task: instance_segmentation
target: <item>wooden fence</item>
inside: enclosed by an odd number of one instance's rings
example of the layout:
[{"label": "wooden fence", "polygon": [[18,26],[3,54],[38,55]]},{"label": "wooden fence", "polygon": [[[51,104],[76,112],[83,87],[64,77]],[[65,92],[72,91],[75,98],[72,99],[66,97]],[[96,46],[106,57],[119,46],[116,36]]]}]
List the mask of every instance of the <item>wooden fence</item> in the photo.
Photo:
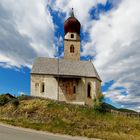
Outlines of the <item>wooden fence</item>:
[{"label": "wooden fence", "polygon": [[107,110],[107,112],[109,112],[114,115],[120,115],[130,117],[136,117],[140,118],[140,113],[137,113],[133,112],[135,113],[131,112],[123,112],[110,109],[111,110]]}]

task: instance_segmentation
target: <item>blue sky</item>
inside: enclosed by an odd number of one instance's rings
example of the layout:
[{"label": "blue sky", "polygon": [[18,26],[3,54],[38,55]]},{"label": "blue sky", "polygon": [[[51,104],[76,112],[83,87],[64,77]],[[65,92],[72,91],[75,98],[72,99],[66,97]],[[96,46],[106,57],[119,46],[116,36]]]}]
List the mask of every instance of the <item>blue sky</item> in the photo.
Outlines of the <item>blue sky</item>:
[{"label": "blue sky", "polygon": [[63,57],[63,39],[64,33],[63,26],[64,22],[69,16],[69,14],[71,9],[73,6],[75,15],[82,25],[81,32],[81,60],[92,60],[103,81],[102,84],[102,90],[106,97],[105,101],[119,107],[124,107],[140,111],[140,93],[139,89],[140,85],[140,73],[139,71],[140,67],[139,63],[140,57],[140,15],[138,14],[140,11],[140,2],[136,0],[89,0],[91,1],[83,0],[39,0],[19,0],[18,2],[15,0],[1,0],[0,3],[0,93],[11,93],[14,95],[19,95],[24,93],[30,95],[30,71],[34,59],[39,56],[56,58],[58,54],[57,51],[59,45],[60,57]]}]

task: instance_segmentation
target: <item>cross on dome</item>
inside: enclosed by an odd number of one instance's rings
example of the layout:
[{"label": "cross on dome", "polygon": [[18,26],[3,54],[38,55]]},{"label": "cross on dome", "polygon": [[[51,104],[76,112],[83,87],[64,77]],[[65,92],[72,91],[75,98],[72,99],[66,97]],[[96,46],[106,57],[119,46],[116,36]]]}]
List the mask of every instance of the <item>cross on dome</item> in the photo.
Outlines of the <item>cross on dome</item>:
[{"label": "cross on dome", "polygon": [[74,17],[74,11],[72,7],[71,16],[72,17]]}]

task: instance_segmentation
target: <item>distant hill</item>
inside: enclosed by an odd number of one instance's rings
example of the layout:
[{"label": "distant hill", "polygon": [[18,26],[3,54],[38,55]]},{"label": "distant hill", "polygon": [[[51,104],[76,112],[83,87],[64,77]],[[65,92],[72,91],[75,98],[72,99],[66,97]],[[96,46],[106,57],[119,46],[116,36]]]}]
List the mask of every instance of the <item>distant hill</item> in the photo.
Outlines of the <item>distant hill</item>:
[{"label": "distant hill", "polygon": [[102,107],[103,105],[103,108],[108,109],[110,109],[122,112],[127,112],[132,113],[130,112],[134,113],[138,113],[136,111],[128,109],[122,108],[117,108],[107,103],[103,103]]},{"label": "distant hill", "polygon": [[[10,97],[11,100],[3,105],[0,106],[0,122],[2,122],[17,126],[29,128],[57,133],[66,134],[74,136],[83,136],[91,138],[91,137],[109,140],[127,140],[131,139],[140,140],[140,131],[139,118],[128,117],[119,115],[117,116],[107,112],[102,112],[95,110],[91,107],[80,105],[74,105],[47,99],[35,97],[27,96],[21,96],[16,98],[9,95],[0,95],[0,100],[4,98]],[[102,105],[106,108],[115,110],[116,108],[111,105],[105,103]]]}]

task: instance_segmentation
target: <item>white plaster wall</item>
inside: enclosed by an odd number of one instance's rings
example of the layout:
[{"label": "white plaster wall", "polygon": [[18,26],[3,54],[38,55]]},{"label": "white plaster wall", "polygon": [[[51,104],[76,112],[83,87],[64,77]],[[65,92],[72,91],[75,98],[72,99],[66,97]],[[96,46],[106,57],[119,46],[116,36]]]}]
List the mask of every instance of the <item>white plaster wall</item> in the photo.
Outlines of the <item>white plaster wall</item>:
[{"label": "white plaster wall", "polygon": [[[56,79],[52,76],[42,75],[31,75],[31,94],[32,96],[36,96],[48,98],[57,100],[58,92],[57,87],[58,87]],[[44,83],[45,89],[44,87],[44,91],[42,94],[41,89],[41,84]],[[38,89],[35,88],[35,84],[38,83],[39,83],[39,85]]]},{"label": "white plaster wall", "polygon": [[58,98],[58,83],[56,79],[57,78],[51,77],[47,77],[45,78],[46,88],[46,97],[48,98],[57,100]]},{"label": "white plaster wall", "polygon": [[101,82],[99,80],[95,79],[95,95],[97,99],[98,97],[101,92]]},{"label": "white plaster wall", "polygon": [[[40,91],[41,85],[40,84],[44,82],[45,83],[44,79],[45,80],[44,76],[40,75],[31,75],[31,95],[34,96],[44,96],[44,92],[42,95]],[[38,83],[39,85],[37,90],[36,91],[35,84]]]},{"label": "white plaster wall", "polygon": [[85,93],[86,89],[85,84],[86,80],[85,82],[85,78],[81,78],[81,79],[78,84],[78,89],[76,99],[80,101],[85,101]]},{"label": "white plaster wall", "polygon": [[[76,33],[74,33],[68,32],[64,37],[65,39],[72,40],[80,40],[80,36]],[[71,38],[71,34],[75,35],[73,36],[75,37]]]},{"label": "white plaster wall", "polygon": [[[95,97],[98,98],[98,94],[100,93],[101,89],[101,82],[95,78],[86,78],[86,94],[85,92],[86,96],[85,100],[86,104],[91,105],[93,105],[93,100]],[[87,87],[89,81],[91,84],[91,98],[87,97]]]},{"label": "white plaster wall", "polygon": [[[65,92],[59,87],[59,98],[58,95],[58,84],[57,79],[52,76],[42,75],[31,75],[31,94],[32,96],[36,96],[48,98],[56,100],[65,101],[69,103],[80,104],[82,104],[93,105],[93,101],[94,97],[98,98],[98,95],[101,91],[101,83],[98,79],[94,78],[83,78],[79,79],[78,84],[76,86],[76,94],[73,95],[72,99],[69,100],[69,97],[67,97]],[[88,98],[87,95],[87,86],[88,82],[91,82],[91,98]],[[40,92],[42,82],[44,82],[45,86],[45,92],[43,93]],[[39,85],[38,90],[35,89],[35,83],[39,83]]]}]

